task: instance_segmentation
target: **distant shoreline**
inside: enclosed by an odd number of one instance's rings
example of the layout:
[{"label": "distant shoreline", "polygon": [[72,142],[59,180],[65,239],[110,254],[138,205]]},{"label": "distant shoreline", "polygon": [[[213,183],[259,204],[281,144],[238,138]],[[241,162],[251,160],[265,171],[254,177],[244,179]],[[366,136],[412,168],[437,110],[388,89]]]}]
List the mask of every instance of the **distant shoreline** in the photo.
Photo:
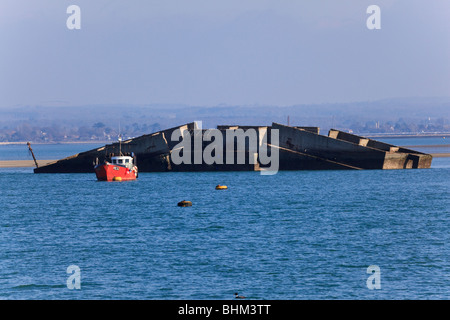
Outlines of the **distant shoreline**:
[{"label": "distant shoreline", "polygon": [[[410,133],[400,134],[402,133],[394,134],[389,133],[383,134],[384,133],[378,134],[357,134],[367,138],[373,139],[386,138],[433,138],[440,137],[444,138],[450,137],[450,133],[446,132],[441,133],[430,133],[416,134]],[[31,144],[39,145],[60,144],[111,144],[119,141],[95,141],[89,140],[87,141],[63,141],[41,142],[34,142],[30,141]],[[16,142],[0,142],[0,145],[26,145],[29,141],[18,141]]]},{"label": "distant shoreline", "polygon": [[[35,162],[32,160],[4,160],[0,161],[0,168],[4,168],[31,167],[35,167]],[[37,160],[38,166],[44,166],[50,163],[58,161],[56,160]]]},{"label": "distant shoreline", "polygon": [[435,158],[439,158],[450,157],[450,153],[434,153],[430,155],[434,156],[432,157]]},{"label": "distant shoreline", "polygon": [[400,134],[358,134],[360,135],[367,138],[437,138],[441,137],[443,138],[450,137],[450,133],[435,133],[415,134],[402,134],[398,133]]},{"label": "distant shoreline", "polygon": [[[35,145],[44,145],[63,144],[111,144],[116,142],[118,141],[66,141],[62,142],[54,141],[52,142],[30,142],[30,144]],[[18,142],[0,142],[0,145],[25,145],[29,142],[25,142],[22,141]]]}]

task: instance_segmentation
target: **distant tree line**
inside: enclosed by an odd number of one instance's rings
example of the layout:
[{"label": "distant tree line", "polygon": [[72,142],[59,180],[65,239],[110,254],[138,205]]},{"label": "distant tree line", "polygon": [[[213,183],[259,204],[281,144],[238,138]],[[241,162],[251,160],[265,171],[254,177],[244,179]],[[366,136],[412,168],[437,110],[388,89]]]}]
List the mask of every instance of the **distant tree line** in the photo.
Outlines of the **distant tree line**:
[{"label": "distant tree line", "polygon": [[[28,121],[18,125],[13,128],[7,127],[0,128],[0,142],[19,142],[23,141],[44,142],[66,142],[89,141],[117,141],[120,135],[124,140],[135,137],[156,132],[164,129],[160,123],[135,123],[123,124],[121,128],[110,126],[102,122],[96,122],[91,125],[64,125],[56,124],[45,126],[32,125]],[[343,119],[335,119],[332,125],[333,128],[357,134],[374,133],[419,133],[450,132],[450,125],[449,120],[442,118],[438,118],[413,121],[402,118],[390,121],[381,121],[373,120],[367,121],[345,118]],[[173,124],[173,126],[178,125],[181,123]]]},{"label": "distant tree line", "polygon": [[449,121],[443,118],[421,120],[416,122],[405,120],[403,117],[395,121],[376,121],[374,120],[362,122],[354,121],[345,121],[339,125],[341,131],[344,127],[344,130],[356,133],[420,133],[450,132],[450,125]]},{"label": "distant tree line", "polygon": [[92,125],[74,126],[53,125],[49,126],[34,126],[28,123],[21,124],[12,129],[5,127],[0,130],[0,142],[19,142],[23,141],[44,142],[66,142],[89,141],[117,141],[120,135],[123,139],[127,139],[145,134],[156,132],[161,130],[160,123],[146,124],[140,124],[136,123],[124,125],[119,132],[119,128],[112,128],[101,122],[97,122]]}]

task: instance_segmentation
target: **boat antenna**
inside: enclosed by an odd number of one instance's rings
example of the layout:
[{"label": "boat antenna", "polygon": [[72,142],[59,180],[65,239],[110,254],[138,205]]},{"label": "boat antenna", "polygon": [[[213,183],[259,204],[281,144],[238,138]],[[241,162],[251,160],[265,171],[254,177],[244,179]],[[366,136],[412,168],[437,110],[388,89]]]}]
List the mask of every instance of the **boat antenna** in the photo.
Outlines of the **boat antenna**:
[{"label": "boat antenna", "polygon": [[27,142],[27,147],[28,145],[29,151],[30,151],[36,166],[36,168],[38,168],[38,164],[34,154],[32,150],[30,142]]},{"label": "boat antenna", "polygon": [[119,143],[119,156],[122,156],[121,147],[121,142],[122,140],[121,135],[120,120],[119,123],[119,133],[118,137]]}]

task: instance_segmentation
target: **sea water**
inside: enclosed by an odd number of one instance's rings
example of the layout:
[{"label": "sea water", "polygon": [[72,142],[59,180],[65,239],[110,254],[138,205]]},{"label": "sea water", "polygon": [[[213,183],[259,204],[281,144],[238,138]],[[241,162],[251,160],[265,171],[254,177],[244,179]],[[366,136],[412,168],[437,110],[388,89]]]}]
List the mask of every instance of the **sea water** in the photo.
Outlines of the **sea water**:
[{"label": "sea water", "polygon": [[[326,171],[284,171],[272,176],[251,172],[140,173],[138,180],[127,182],[98,182],[93,174],[32,174],[32,168],[0,169],[0,299],[233,299],[235,291],[252,299],[450,299],[450,158],[435,158],[431,169],[406,170]],[[369,266],[379,266],[379,289],[369,289]],[[69,281],[73,275],[67,268],[74,265],[79,268],[79,289],[71,289]],[[177,207],[180,200],[192,201],[192,207]],[[228,190],[215,190],[216,184],[227,185]]]}]

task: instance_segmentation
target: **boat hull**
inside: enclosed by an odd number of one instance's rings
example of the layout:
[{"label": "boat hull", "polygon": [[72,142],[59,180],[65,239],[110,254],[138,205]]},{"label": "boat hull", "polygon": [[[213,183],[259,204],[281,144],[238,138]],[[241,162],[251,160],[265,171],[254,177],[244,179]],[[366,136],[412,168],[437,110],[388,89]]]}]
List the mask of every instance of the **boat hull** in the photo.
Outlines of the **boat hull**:
[{"label": "boat hull", "polygon": [[107,163],[109,164],[104,164],[98,165],[94,168],[98,181],[121,181],[136,180],[137,176],[137,170],[133,169],[131,170],[125,167],[111,164]]}]

